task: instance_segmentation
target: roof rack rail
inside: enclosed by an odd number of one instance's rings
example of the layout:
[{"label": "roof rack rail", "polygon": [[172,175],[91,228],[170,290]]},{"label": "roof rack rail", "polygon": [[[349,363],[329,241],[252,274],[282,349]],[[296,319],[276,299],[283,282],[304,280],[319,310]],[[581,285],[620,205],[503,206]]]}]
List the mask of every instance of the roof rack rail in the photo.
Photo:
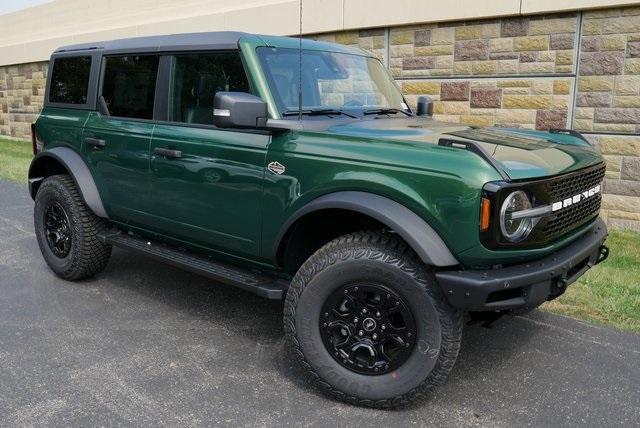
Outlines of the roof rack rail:
[{"label": "roof rack rail", "polygon": [[567,134],[573,136],[582,140],[590,145],[591,145],[591,142],[584,137],[580,132],[570,129],[555,128],[551,128],[548,132],[558,134]]}]

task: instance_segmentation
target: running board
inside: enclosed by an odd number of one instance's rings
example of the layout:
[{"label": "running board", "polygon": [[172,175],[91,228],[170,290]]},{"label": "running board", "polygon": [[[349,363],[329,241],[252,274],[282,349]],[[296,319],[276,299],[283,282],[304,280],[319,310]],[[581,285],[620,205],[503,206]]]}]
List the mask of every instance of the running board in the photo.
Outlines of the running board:
[{"label": "running board", "polygon": [[204,276],[219,282],[232,285],[266,298],[276,300],[282,300],[289,285],[287,281],[235,267],[229,264],[218,262],[209,257],[173,247],[165,244],[122,232],[110,231],[97,236],[101,241],[114,246],[130,250],[169,264]]}]

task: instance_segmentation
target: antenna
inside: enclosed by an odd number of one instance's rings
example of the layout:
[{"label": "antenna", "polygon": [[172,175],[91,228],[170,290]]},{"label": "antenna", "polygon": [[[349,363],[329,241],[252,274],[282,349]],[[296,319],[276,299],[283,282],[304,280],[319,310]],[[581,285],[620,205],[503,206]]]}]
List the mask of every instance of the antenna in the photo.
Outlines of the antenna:
[{"label": "antenna", "polygon": [[303,0],[299,0],[299,80],[298,93],[299,109],[298,120],[301,121],[302,119],[302,33],[303,19],[302,15],[303,5]]}]

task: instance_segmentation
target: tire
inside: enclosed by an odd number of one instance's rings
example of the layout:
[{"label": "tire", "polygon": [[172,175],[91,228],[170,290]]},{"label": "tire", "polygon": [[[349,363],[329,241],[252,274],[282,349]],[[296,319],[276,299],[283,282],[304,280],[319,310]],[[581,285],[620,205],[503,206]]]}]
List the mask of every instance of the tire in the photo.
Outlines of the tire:
[{"label": "tire", "polygon": [[[331,395],[343,401],[363,406],[379,408],[400,408],[426,396],[429,390],[445,381],[455,362],[459,351],[463,322],[462,313],[449,305],[429,268],[422,263],[408,246],[394,234],[378,232],[358,232],[340,237],[326,244],[306,261],[295,275],[286,297],[284,312],[284,326],[287,338],[299,360],[314,381]],[[414,320],[415,340],[405,361],[383,373],[371,373],[372,368],[356,366],[324,342],[328,328],[321,317],[334,316],[325,308],[344,291],[345,295],[359,292],[355,284],[362,284],[361,289],[371,284],[374,289],[390,290],[385,298],[398,299],[404,309],[405,318]],[[352,325],[360,335],[367,320]],[[344,300],[353,303],[353,308],[362,299]],[[361,340],[356,337],[349,336],[351,340]],[[385,327],[376,325],[376,331]]]},{"label": "tire", "polygon": [[[46,262],[53,272],[60,277],[67,280],[78,280],[91,277],[100,272],[106,267],[111,254],[111,246],[98,240],[97,234],[107,227],[107,222],[94,214],[86,205],[73,180],[69,175],[55,175],[45,179],[39,188],[35,198],[34,221],[36,235],[40,250]],[[57,223],[58,227],[51,227],[52,217]],[[63,231],[55,234],[51,233],[52,229]],[[56,235],[50,240],[58,240],[54,244],[47,238]]]}]

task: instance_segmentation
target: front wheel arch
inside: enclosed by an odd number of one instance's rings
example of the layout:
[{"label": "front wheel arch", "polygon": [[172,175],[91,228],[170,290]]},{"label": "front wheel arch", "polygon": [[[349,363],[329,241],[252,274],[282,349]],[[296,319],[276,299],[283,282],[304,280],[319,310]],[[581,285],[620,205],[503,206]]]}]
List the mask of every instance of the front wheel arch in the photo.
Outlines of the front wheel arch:
[{"label": "front wheel arch", "polygon": [[274,254],[277,262],[281,263],[284,250],[287,244],[287,239],[297,223],[308,216],[323,210],[341,210],[354,212],[373,219],[399,235],[413,250],[424,263],[431,266],[453,266],[459,264],[437,232],[424,220],[407,207],[393,200],[376,194],[358,191],[341,191],[320,196],[298,210],[285,222],[276,240],[274,248]]}]

